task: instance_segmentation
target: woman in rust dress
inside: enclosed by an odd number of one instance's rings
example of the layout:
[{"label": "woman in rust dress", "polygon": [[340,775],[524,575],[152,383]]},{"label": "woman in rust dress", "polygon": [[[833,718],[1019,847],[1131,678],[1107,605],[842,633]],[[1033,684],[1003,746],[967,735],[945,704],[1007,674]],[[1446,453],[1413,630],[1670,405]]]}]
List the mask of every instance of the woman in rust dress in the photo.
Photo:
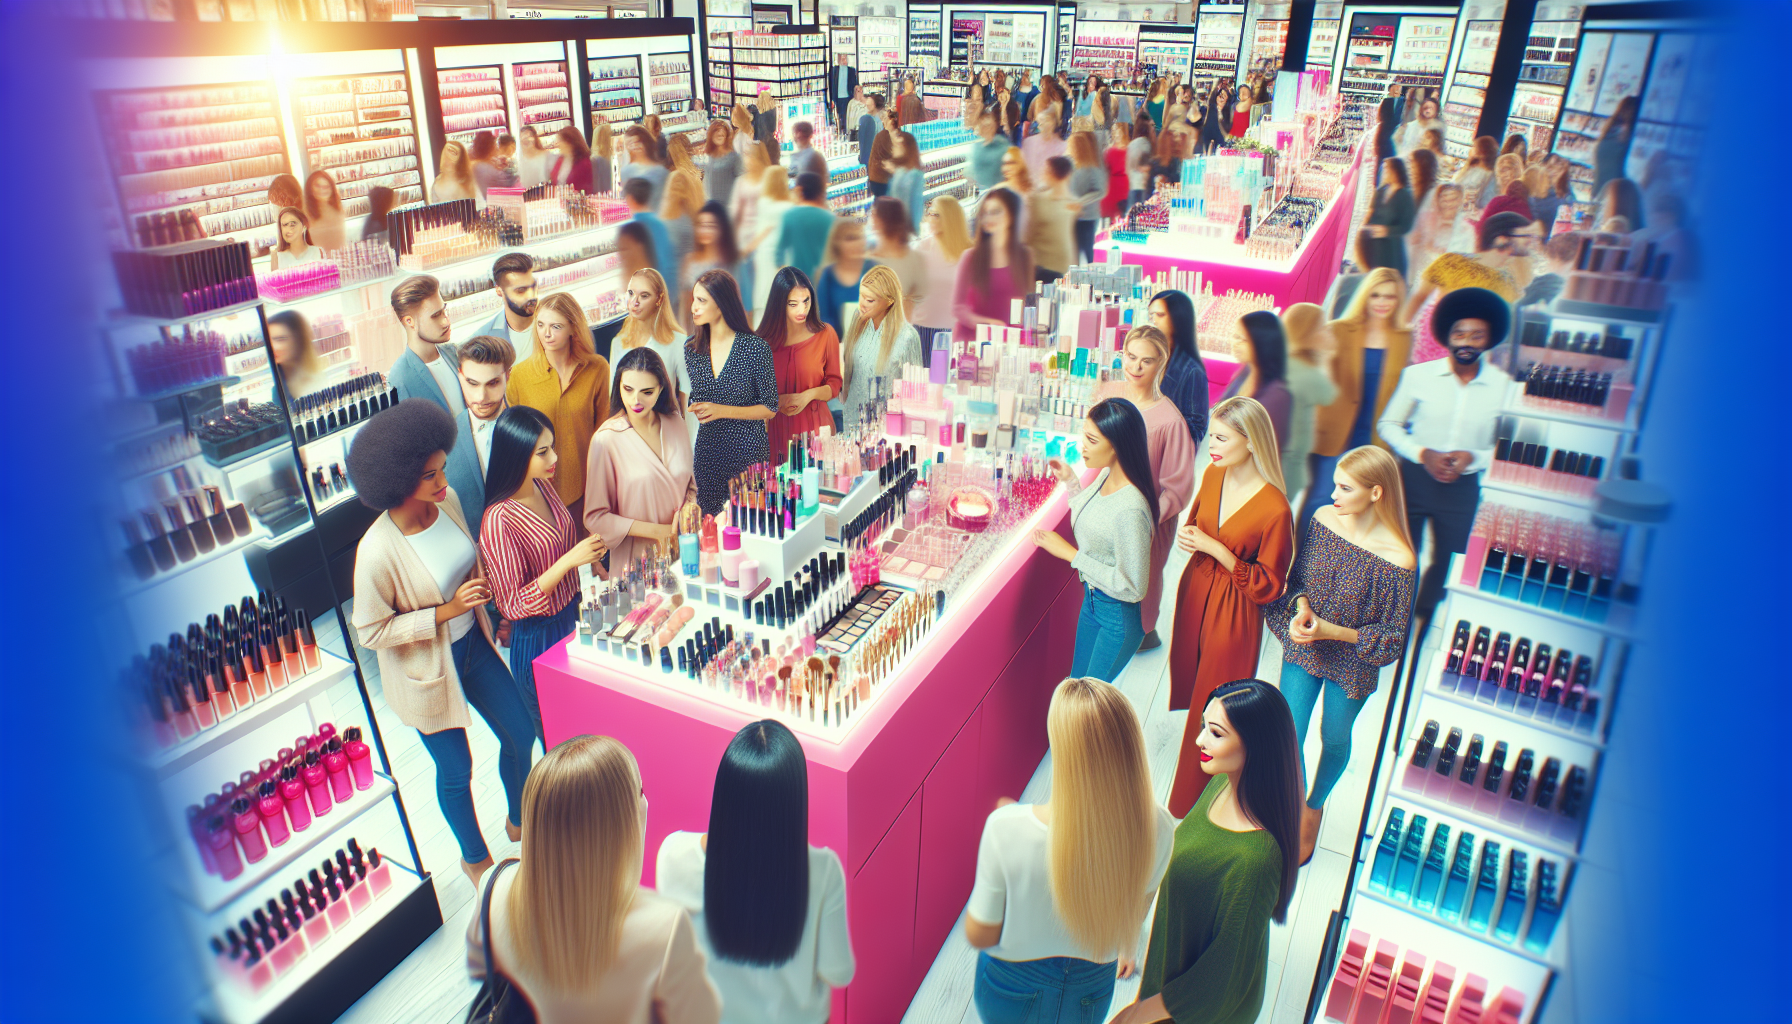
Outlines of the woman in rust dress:
[{"label": "woman in rust dress", "polygon": [[1282,595],[1293,552],[1292,517],[1284,490],[1275,433],[1267,412],[1255,399],[1235,396],[1212,409],[1207,446],[1212,463],[1205,471],[1185,525],[1178,531],[1177,545],[1192,555],[1179,583],[1170,655],[1170,710],[1197,709],[1187,720],[1168,806],[1174,817],[1184,817],[1202,794],[1209,777],[1201,768],[1196,740],[1203,726],[1198,710],[1205,707],[1213,690],[1224,683],[1256,676],[1263,639],[1263,608]]}]

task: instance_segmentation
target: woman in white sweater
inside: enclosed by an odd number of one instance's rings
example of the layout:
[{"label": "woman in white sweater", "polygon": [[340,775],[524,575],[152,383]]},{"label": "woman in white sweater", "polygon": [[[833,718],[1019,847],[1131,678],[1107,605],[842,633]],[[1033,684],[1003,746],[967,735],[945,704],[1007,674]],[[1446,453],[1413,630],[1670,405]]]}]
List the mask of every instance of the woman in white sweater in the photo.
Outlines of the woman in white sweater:
[{"label": "woman in white sweater", "polygon": [[844,871],[834,851],[809,845],[806,760],[800,743],[786,726],[768,718],[740,729],[725,751],[717,771],[707,833],[675,832],[665,837],[655,863],[659,891],[691,913],[698,945],[709,958],[709,976],[721,993],[725,1024],[824,1024],[829,1018],[833,989],[847,985],[856,973],[846,916]]}]

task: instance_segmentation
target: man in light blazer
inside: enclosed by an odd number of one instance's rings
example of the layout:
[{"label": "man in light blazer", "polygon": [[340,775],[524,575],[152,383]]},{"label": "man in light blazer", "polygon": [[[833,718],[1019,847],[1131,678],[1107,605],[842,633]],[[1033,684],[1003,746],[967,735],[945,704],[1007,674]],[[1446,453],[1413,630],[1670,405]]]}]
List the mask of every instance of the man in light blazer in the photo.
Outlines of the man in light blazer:
[{"label": "man in light blazer", "polygon": [[457,358],[454,346],[449,343],[451,327],[445,304],[440,295],[438,280],[431,275],[416,275],[402,281],[391,292],[391,303],[394,313],[407,335],[406,349],[394,363],[388,374],[389,383],[398,391],[400,399],[427,398],[454,416],[465,411],[465,402],[456,379]]},{"label": "man in light blazer", "polygon": [[455,415],[457,443],[449,453],[445,469],[449,483],[459,498],[471,534],[477,543],[483,510],[495,496],[486,495],[484,483],[489,467],[494,423],[507,407],[505,395],[515,358],[514,348],[503,337],[481,334],[456,347],[456,372],[465,408]]}]

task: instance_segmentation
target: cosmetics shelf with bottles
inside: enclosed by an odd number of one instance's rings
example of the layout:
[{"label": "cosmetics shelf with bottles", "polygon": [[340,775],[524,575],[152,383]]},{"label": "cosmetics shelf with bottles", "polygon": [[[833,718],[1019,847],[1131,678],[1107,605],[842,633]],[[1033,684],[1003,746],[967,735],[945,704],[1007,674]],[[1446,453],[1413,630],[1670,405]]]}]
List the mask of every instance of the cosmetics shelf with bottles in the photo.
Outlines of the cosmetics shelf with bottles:
[{"label": "cosmetics shelf with bottles", "polygon": [[129,240],[142,247],[213,237],[236,237],[264,250],[275,242],[274,211],[267,199],[267,189],[276,175],[291,173],[274,85],[266,80],[172,88],[107,90],[95,93],[100,130],[107,149],[117,200]]},{"label": "cosmetics shelf with bottles", "polygon": [[440,98],[443,126],[447,139],[470,147],[475,136],[482,131],[500,134],[509,130],[509,118],[502,65],[437,69],[437,88]]},{"label": "cosmetics shelf with bottles", "polygon": [[1249,64],[1252,69],[1263,68],[1280,68],[1286,48],[1288,25],[1288,19],[1270,19],[1260,18],[1255,24]]},{"label": "cosmetics shelf with bottles", "polygon": [[1440,114],[1445,123],[1445,146],[1447,154],[1460,159],[1468,156],[1477,130],[1498,44],[1501,22],[1497,20],[1472,20],[1466,22],[1463,39],[1458,51],[1456,66]]},{"label": "cosmetics shelf with bottles", "polygon": [[1308,48],[1308,65],[1330,66],[1333,62],[1342,25],[1341,19],[1335,18],[1320,19],[1316,18],[1311,24]]},{"label": "cosmetics shelf with bottles", "polygon": [[423,197],[420,157],[408,83],[403,72],[298,79],[291,86],[296,125],[303,131],[307,165],[311,171],[327,171],[336,183],[346,217],[362,216],[368,212],[367,193],[375,186],[389,187],[398,193],[397,205],[418,201]]},{"label": "cosmetics shelf with bottles", "polygon": [[944,63],[942,35],[943,9],[942,5],[910,5],[907,12],[907,55],[914,65],[924,68],[924,77],[932,77]]},{"label": "cosmetics shelf with bottles", "polygon": [[704,104],[697,101],[689,51],[652,53],[648,56],[649,78],[649,100],[652,112],[660,116],[662,132],[696,135],[708,124]]},{"label": "cosmetics shelf with bottles", "polygon": [[1334,1024],[1354,1024],[1392,1019],[1432,1022],[1485,1021],[1494,1024],[1532,1024],[1554,973],[1549,967],[1446,925],[1431,916],[1420,916],[1391,902],[1361,898],[1338,941],[1339,956],[1331,974],[1322,980],[1318,1020]]},{"label": "cosmetics shelf with bottles", "polygon": [[895,17],[861,16],[858,20],[857,66],[863,73],[878,74],[890,67],[905,66],[908,62],[904,19]]},{"label": "cosmetics shelf with bottles", "polygon": [[1224,13],[1218,8],[1200,10],[1197,16],[1191,79],[1197,81],[1217,79],[1228,80],[1236,77],[1243,36],[1244,14]]},{"label": "cosmetics shelf with bottles", "polygon": [[703,54],[708,70],[709,108],[712,116],[728,118],[735,102],[749,102],[753,97],[744,93],[736,95],[733,79],[733,33],[749,31],[753,26],[750,0],[703,0],[701,21],[704,38]]},{"label": "cosmetics shelf with bottles", "polygon": [[606,122],[616,125],[639,120],[645,113],[641,68],[642,57],[637,56],[614,56],[587,59],[586,99],[593,123]]},{"label": "cosmetics shelf with bottles", "polygon": [[845,57],[849,66],[858,68],[858,17],[854,15],[830,15],[827,22],[830,56],[829,64],[833,67],[841,56]]},{"label": "cosmetics shelf with bottles", "polygon": [[1532,149],[1550,150],[1579,46],[1581,24],[1577,21],[1537,21],[1531,25],[1508,116],[1508,134],[1523,134]]},{"label": "cosmetics shelf with bottles", "polygon": [[1160,74],[1175,74],[1188,77],[1191,69],[1194,49],[1194,29],[1185,27],[1159,26],[1141,26],[1138,36],[1138,64],[1156,64]]},{"label": "cosmetics shelf with bottles", "polygon": [[543,138],[573,124],[570,87],[565,60],[513,64],[511,70],[519,124],[517,128],[532,127]]},{"label": "cosmetics shelf with bottles", "polygon": [[1132,68],[1139,62],[1138,43],[1140,26],[1134,22],[1082,20],[1077,24],[1071,54],[1070,68],[1099,72],[1130,75]]}]

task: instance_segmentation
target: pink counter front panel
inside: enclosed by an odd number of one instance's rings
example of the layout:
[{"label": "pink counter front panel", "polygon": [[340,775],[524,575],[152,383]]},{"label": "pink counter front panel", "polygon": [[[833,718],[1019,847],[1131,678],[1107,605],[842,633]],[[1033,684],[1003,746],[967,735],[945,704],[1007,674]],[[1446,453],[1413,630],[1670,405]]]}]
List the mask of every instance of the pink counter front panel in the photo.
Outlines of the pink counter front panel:
[{"label": "pink counter front panel", "polygon": [[[810,842],[838,852],[848,877],[848,914],[858,970],[853,984],[835,994],[833,1021],[854,1024],[893,1024],[900,1019],[969,896],[983,821],[1000,796],[1018,797],[1046,750],[1045,716],[1051,693],[1070,665],[1083,590],[1070,566],[1022,539],[996,556],[1001,560],[981,582],[962,591],[907,666],[884,685],[895,689],[865,706],[864,717],[837,743],[797,731],[809,760]],[[640,764],[649,805],[643,882],[652,885],[654,857],[664,837],[675,830],[706,830],[715,770],[735,731],[760,717],[682,689],[675,675],[654,682],[570,657],[563,642],[536,659],[536,681],[549,746],[579,734],[608,734],[628,745]],[[1065,501],[1059,497],[1042,522],[1067,534]]]}]

